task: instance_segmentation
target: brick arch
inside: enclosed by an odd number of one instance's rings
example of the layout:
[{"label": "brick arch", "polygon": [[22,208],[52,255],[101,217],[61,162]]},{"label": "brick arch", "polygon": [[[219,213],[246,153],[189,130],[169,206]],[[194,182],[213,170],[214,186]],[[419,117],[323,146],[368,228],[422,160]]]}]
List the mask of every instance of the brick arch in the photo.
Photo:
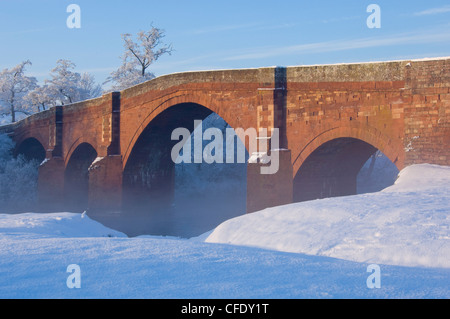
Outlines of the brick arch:
[{"label": "brick arch", "polygon": [[88,208],[89,192],[89,168],[92,164],[92,163],[98,155],[97,151],[91,143],[81,141],[81,137],[74,145],[73,149],[65,160],[63,192],[64,203],[66,207],[72,211],[78,211],[82,212]]},{"label": "brick arch", "polygon": [[69,148],[67,152],[64,157],[64,167],[67,167],[68,163],[76,149],[82,144],[89,144],[99,155],[99,152],[96,146],[96,144],[93,138],[90,138],[82,136],[75,140]]},{"label": "brick arch", "polygon": [[306,159],[317,149],[324,144],[335,139],[342,138],[352,138],[360,140],[371,145],[385,154],[397,167],[400,170],[404,168],[404,153],[402,141],[399,139],[394,139],[384,134],[378,130],[372,127],[359,125],[333,127],[325,130],[319,134],[311,138],[307,144],[300,150],[298,154],[293,156],[293,177],[295,177]]},{"label": "brick arch", "polygon": [[[36,159],[42,161],[46,158],[46,150],[43,144],[39,140],[34,137],[29,137],[24,139],[14,147],[14,154],[15,156],[21,153],[25,155],[25,158],[30,159]],[[32,143],[27,145],[24,144],[28,142]]]},{"label": "brick arch", "polygon": [[225,112],[226,107],[219,102],[207,97],[207,95],[183,94],[172,97],[169,97],[152,109],[142,121],[134,132],[130,141],[122,152],[123,156],[123,168],[125,168],[132,151],[142,133],[154,119],[165,111],[174,106],[182,104],[195,104],[201,107],[203,107],[217,114],[229,125],[233,128],[241,127],[246,128],[238,116],[234,116],[229,112]]},{"label": "brick arch", "polygon": [[42,136],[39,132],[34,132],[32,135],[31,133],[21,136],[20,139],[14,139],[15,144],[15,151],[19,149],[22,143],[23,143],[27,140],[31,139],[35,139],[36,140],[41,144],[45,151],[47,151],[49,147],[48,146],[48,137],[47,139]]}]

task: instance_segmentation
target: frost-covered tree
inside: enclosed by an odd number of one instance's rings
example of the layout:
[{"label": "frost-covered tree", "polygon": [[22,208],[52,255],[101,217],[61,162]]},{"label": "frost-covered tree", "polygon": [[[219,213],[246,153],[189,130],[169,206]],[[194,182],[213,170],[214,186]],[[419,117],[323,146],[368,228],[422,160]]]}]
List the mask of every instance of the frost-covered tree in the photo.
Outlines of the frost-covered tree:
[{"label": "frost-covered tree", "polygon": [[54,94],[54,90],[50,89],[48,85],[44,85],[42,86],[37,86],[34,90],[29,92],[24,98],[27,103],[39,112],[47,109],[55,105],[56,100],[56,96]]},{"label": "frost-covered tree", "polygon": [[[183,193],[199,194],[207,192],[226,193],[232,191],[243,192],[242,185],[245,185],[246,177],[246,163],[238,163],[237,158],[238,149],[245,147],[237,136],[233,136],[233,140],[227,138],[227,129],[232,129],[218,114],[213,113],[203,120],[202,125],[197,127],[191,135],[191,140],[194,139],[194,132],[203,135],[207,129],[216,128],[220,130],[223,138],[222,144],[224,148],[222,154],[222,163],[213,162],[209,164],[205,161],[209,156],[208,152],[205,152],[205,147],[211,142],[202,141],[202,151],[203,159],[202,163],[194,163],[195,144],[191,141],[190,163],[181,163],[175,165],[175,170],[176,188],[184,189]],[[226,163],[227,159],[227,149],[233,149],[234,163]]]},{"label": "frost-covered tree", "polygon": [[48,86],[54,93],[56,98],[61,105],[73,103],[77,100],[77,96],[78,92],[76,87],[81,78],[80,74],[72,71],[75,67],[75,64],[69,60],[59,59],[55,68],[52,69],[50,75],[51,79],[44,81]]},{"label": "frost-covered tree", "polygon": [[150,65],[160,58],[164,54],[171,54],[172,50],[172,45],[165,45],[162,40],[165,36],[165,32],[158,28],[153,27],[148,31],[140,31],[137,35],[136,41],[131,34],[122,34],[123,43],[125,51],[121,58],[122,60],[122,65],[108,77],[105,83],[111,82],[115,83],[112,87],[113,90],[121,90],[126,88],[149,80],[155,77],[153,73],[147,71]]},{"label": "frost-covered tree", "polygon": [[27,76],[25,74],[26,67],[32,63],[28,60],[27,60],[10,69],[4,69],[0,74],[0,92],[1,114],[4,115],[10,115],[12,123],[16,121],[16,113],[23,113],[27,115],[31,114],[33,111],[28,103],[25,103],[24,97],[37,86],[37,82],[36,78]]},{"label": "frost-covered tree", "polygon": [[0,134],[0,168],[3,167],[5,162],[12,158],[12,151],[14,147],[14,143],[11,138],[10,138],[5,134]]},{"label": "frost-covered tree", "polygon": [[81,76],[80,80],[78,84],[79,99],[82,100],[93,99],[91,98],[99,97],[102,93],[103,91],[101,85],[100,85],[95,82],[95,77],[90,74],[86,72],[81,74]]},{"label": "frost-covered tree", "polygon": [[393,184],[397,178],[399,171],[395,164],[384,154],[378,149],[366,162],[361,169],[357,176],[357,193],[360,194],[365,193],[376,192],[381,190]]},{"label": "frost-covered tree", "polygon": [[[16,113],[22,113],[29,116],[33,113],[43,111],[53,106],[68,104],[100,96],[103,92],[101,85],[96,83],[94,77],[88,73],[81,74],[74,71],[76,65],[69,60],[60,59],[50,73],[50,79],[45,80],[42,86],[38,85],[36,78],[25,76],[25,68],[32,63],[27,60],[12,68],[3,70],[0,74],[0,116],[11,115],[11,122],[15,122],[17,118]],[[4,124],[9,121],[2,120]]]},{"label": "frost-covered tree", "polygon": [[35,160],[29,161],[22,156],[13,157],[14,142],[5,134],[0,134],[0,213],[13,212],[22,212],[28,210],[33,209],[36,203],[36,195],[38,172],[38,167],[40,163]]},{"label": "frost-covered tree", "polygon": [[93,76],[87,73],[81,74],[73,71],[75,68],[75,64],[69,60],[59,59],[55,68],[51,70],[50,79],[45,81],[45,83],[48,87],[47,96],[52,96],[54,100],[54,105],[64,105],[100,96],[102,92],[101,85],[95,84],[95,80]]}]

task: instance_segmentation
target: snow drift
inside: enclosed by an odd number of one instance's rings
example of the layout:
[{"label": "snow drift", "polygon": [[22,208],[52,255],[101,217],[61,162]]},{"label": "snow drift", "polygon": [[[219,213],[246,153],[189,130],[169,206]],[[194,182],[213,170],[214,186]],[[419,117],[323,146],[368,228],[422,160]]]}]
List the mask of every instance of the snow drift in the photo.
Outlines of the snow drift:
[{"label": "snow drift", "polygon": [[[107,228],[83,214],[64,213],[0,215],[0,298],[260,298],[449,298],[449,224],[448,213],[450,168],[430,165],[418,165],[403,170],[396,184],[382,192],[363,195],[313,201],[273,208],[229,220],[212,231],[195,238],[187,239],[147,236],[128,238],[123,234]],[[416,267],[382,265],[381,289],[367,289],[367,263],[390,263]],[[81,289],[69,289],[66,284],[69,274],[66,270],[70,264],[77,264],[81,269]],[[342,258],[365,261],[361,262],[343,260]],[[286,253],[277,250],[306,253]],[[220,242],[233,244],[210,244]],[[264,249],[244,246],[256,246]]]},{"label": "snow drift", "polygon": [[301,253],[338,258],[360,262],[389,264],[391,265],[450,268],[450,207],[450,167],[425,164],[409,166],[401,171],[394,185],[376,193],[310,201],[266,209],[255,213],[234,218],[221,224],[206,238],[205,242],[250,246],[288,252]]},{"label": "snow drift", "polygon": [[8,237],[15,236],[19,238],[28,238],[32,237],[39,238],[73,238],[88,237],[92,238],[103,237],[127,237],[123,233],[110,229],[95,221],[89,218],[85,213],[81,214],[75,213],[49,213],[45,214],[27,213],[21,214],[0,214],[0,238],[8,236]]}]

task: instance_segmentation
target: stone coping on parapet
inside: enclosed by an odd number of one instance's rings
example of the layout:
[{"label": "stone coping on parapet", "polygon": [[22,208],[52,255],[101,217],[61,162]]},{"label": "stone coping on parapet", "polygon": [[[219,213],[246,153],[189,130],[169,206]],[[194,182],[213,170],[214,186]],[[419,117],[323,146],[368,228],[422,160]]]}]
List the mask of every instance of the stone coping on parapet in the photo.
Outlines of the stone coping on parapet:
[{"label": "stone coping on parapet", "polygon": [[[340,83],[345,82],[404,81],[406,77],[405,68],[414,64],[441,61],[450,61],[450,56],[442,57],[387,61],[357,62],[315,65],[304,65],[283,67],[279,66],[255,68],[194,71],[179,72],[160,76],[148,81],[120,91],[121,97],[132,97],[153,90],[162,90],[172,87],[194,83],[260,83],[259,88],[273,88],[276,81],[276,68],[287,70],[284,74],[286,83],[310,83],[335,82]],[[93,106],[111,99],[111,91],[97,98],[64,105],[66,111]],[[36,119],[48,117],[48,112],[54,112],[51,108],[14,123],[0,126],[0,132],[8,132],[28,121],[30,117]]]}]

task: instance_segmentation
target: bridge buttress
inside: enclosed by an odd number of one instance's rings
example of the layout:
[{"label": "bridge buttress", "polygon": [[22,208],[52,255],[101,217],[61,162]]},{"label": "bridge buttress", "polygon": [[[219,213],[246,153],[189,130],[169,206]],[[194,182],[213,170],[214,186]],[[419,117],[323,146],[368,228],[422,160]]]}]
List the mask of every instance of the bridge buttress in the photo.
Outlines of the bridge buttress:
[{"label": "bridge buttress", "polygon": [[40,165],[38,173],[38,203],[39,209],[48,212],[60,211],[64,206],[64,188],[65,166],[63,158],[59,157],[52,157],[54,158],[47,159]]},{"label": "bridge buttress", "polygon": [[256,211],[275,206],[289,204],[293,202],[293,168],[291,160],[291,151],[286,149],[271,150],[272,161],[274,157],[278,157],[279,166],[277,171],[273,174],[262,174],[261,168],[268,165],[260,162],[254,162],[250,161],[247,165],[247,213],[257,212]]},{"label": "bridge buttress", "polygon": [[88,206],[89,210],[93,213],[104,210],[113,211],[120,211],[122,204],[122,187],[123,167],[122,156],[120,152],[120,112],[121,100],[120,92],[111,92],[111,104],[108,105],[104,115],[108,120],[109,125],[103,127],[103,133],[104,139],[110,143],[106,148],[106,155],[99,154],[99,157],[93,162],[89,168],[89,183]]},{"label": "bridge buttress", "polygon": [[[291,159],[291,150],[288,149],[286,132],[287,132],[286,122],[287,108],[287,88],[286,67],[276,67],[274,70],[274,77],[273,88],[264,88],[258,89],[258,106],[257,110],[258,114],[258,133],[260,129],[267,129],[269,138],[266,146],[272,161],[270,165],[278,166],[275,173],[271,174],[265,174],[260,170],[269,165],[256,161],[249,161],[247,165],[247,214],[270,207],[292,203],[293,201],[293,167]],[[272,163],[278,158],[278,164]],[[274,133],[274,129],[278,129],[278,132]],[[261,140],[256,143],[260,146]]]},{"label": "bridge buttress", "polygon": [[100,157],[89,167],[89,199],[88,197],[89,204],[88,206],[90,211],[94,214],[99,211],[107,210],[108,211],[120,211],[122,204],[122,180],[123,172],[122,155],[109,155],[104,157]]},{"label": "bridge buttress", "polygon": [[62,155],[63,133],[63,106],[56,106],[49,111],[51,115],[48,121],[49,130],[48,141],[48,148],[46,151],[46,158],[43,163],[39,166],[38,173],[38,209],[45,211],[60,211],[64,206],[64,183],[65,163]]}]

